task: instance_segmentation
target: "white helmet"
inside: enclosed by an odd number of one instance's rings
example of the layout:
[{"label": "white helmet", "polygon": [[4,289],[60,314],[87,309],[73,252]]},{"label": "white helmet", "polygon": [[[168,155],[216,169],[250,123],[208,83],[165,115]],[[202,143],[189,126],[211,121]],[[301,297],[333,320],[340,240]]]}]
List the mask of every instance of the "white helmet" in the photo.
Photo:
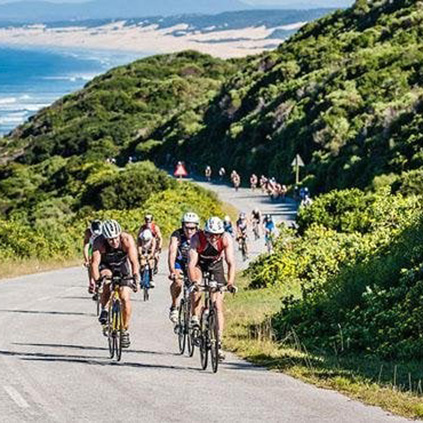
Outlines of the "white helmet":
[{"label": "white helmet", "polygon": [[148,242],[153,239],[153,234],[150,229],[145,229],[140,235],[141,240],[145,242]]},{"label": "white helmet", "polygon": [[200,221],[199,217],[196,213],[190,212],[186,212],[188,213],[185,213],[181,221],[183,224],[188,223],[199,225]]},{"label": "white helmet", "polygon": [[224,222],[226,223],[230,223],[231,221],[231,220],[230,216],[226,215],[224,218]]},{"label": "white helmet", "polygon": [[206,223],[205,227],[205,231],[211,234],[223,234],[224,232],[224,226],[222,220],[218,217],[211,217]]},{"label": "white helmet", "polygon": [[108,220],[103,223],[102,229],[102,233],[106,239],[110,239],[119,237],[122,232],[121,226],[119,224],[116,220]]}]

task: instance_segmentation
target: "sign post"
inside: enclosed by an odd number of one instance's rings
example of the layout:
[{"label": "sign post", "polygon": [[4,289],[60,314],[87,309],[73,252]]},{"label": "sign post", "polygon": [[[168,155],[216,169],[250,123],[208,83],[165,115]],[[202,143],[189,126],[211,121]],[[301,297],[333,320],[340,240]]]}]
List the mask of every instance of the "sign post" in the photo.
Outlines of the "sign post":
[{"label": "sign post", "polygon": [[302,159],[299,154],[297,154],[291,165],[295,168],[296,178],[296,185],[298,185],[300,181],[300,167],[304,167],[305,165]]}]

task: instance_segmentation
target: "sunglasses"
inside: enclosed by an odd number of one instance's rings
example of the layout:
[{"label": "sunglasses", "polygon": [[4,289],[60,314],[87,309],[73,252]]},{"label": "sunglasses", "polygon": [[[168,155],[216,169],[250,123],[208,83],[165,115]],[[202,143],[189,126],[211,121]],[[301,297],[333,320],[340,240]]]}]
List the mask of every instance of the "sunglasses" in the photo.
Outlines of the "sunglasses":
[{"label": "sunglasses", "polygon": [[189,231],[193,231],[197,229],[197,227],[195,226],[184,226],[184,230],[185,229]]}]

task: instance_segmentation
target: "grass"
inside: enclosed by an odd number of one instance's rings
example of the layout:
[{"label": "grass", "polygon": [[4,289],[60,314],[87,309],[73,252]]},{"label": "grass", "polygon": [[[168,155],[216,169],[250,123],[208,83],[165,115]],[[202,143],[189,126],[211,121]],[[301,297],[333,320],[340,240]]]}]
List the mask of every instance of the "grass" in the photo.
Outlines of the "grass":
[{"label": "grass", "polygon": [[240,275],[237,281],[240,291],[236,296],[227,298],[226,313],[225,348],[255,364],[267,367],[269,369],[285,373],[317,386],[336,390],[350,397],[381,408],[396,414],[412,418],[423,418],[423,366],[421,362],[396,363],[379,360],[375,357],[331,355],[317,354],[306,351],[295,333],[282,342],[276,341],[272,328],[271,316],[280,309],[283,291],[268,288],[255,290],[247,289],[248,281]]},{"label": "grass", "polygon": [[46,261],[41,261],[36,259],[16,260],[7,260],[2,262],[0,266],[0,279],[10,278],[30,274],[38,273],[46,271],[81,265],[82,263],[81,258],[75,258],[73,259],[68,259],[62,260],[54,259]]}]

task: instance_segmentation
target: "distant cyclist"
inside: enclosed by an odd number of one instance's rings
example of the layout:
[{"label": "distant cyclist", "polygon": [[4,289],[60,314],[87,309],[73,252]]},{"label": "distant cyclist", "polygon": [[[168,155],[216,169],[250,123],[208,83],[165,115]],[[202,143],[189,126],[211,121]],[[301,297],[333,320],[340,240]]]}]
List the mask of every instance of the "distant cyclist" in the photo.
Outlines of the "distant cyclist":
[{"label": "distant cyclist", "polygon": [[[235,263],[232,237],[227,233],[225,233],[222,220],[217,217],[211,217],[207,222],[204,231],[200,230],[191,240],[191,247],[189,252],[188,273],[191,282],[201,284],[202,280],[202,272],[207,271],[213,276],[215,281],[222,284],[227,284],[227,288],[231,293],[236,289],[234,285],[235,279]],[[223,293],[213,293],[216,303],[220,340],[222,338],[224,327],[223,300]],[[201,308],[201,293],[194,293],[195,298],[191,325],[199,327],[199,316]],[[223,260],[227,263],[228,279],[226,282]],[[219,358],[224,359],[223,352],[219,344]]]},{"label": "distant cyclist", "polygon": [[226,215],[223,222],[225,232],[229,233],[232,237],[234,234],[233,227],[230,216]]},{"label": "distant cyclist", "polygon": [[152,273],[157,274],[158,270],[158,266],[160,255],[162,249],[163,239],[160,228],[155,222],[153,214],[147,213],[144,218],[145,222],[141,227],[138,233],[138,237],[144,229],[149,229],[152,233],[156,240],[156,246],[154,258],[154,269]]},{"label": "distant cyclist", "polygon": [[95,220],[91,222],[89,227],[85,230],[84,237],[83,254],[85,267],[88,269],[88,275],[89,283],[88,292],[93,295],[95,291],[95,280],[92,276],[91,263],[92,259],[93,249],[94,242],[97,237],[101,235],[102,231],[102,222],[99,220]]},{"label": "distant cyclist", "polygon": [[232,179],[233,185],[235,189],[235,191],[238,191],[239,188],[241,183],[241,177],[236,173],[233,177]]},{"label": "distant cyclist", "polygon": [[252,174],[250,178],[250,183],[251,189],[253,192],[257,188],[258,180],[257,176],[254,174]]},{"label": "distant cyclist", "polygon": [[265,238],[265,243],[269,253],[273,252],[273,244],[276,228],[271,215],[267,214],[264,219],[263,222],[263,227]]},{"label": "distant cyclist", "polygon": [[223,181],[225,177],[226,173],[226,171],[224,167],[222,167],[219,169],[219,173],[220,181]]},{"label": "distant cyclist", "polygon": [[256,206],[251,213],[251,220],[253,228],[253,231],[255,235],[256,239],[260,238],[260,227],[262,219],[262,216],[260,211]]},{"label": "distant cyclist", "polygon": [[[131,308],[130,293],[131,287],[136,293],[139,279],[139,267],[137,250],[135,242],[133,238],[130,234],[123,232],[118,222],[114,220],[108,220],[103,223],[102,235],[97,238],[94,243],[92,266],[92,271],[93,277],[97,282],[102,278],[116,276],[122,277],[121,288],[120,286],[119,293],[123,309],[123,323],[124,331],[122,337],[122,347],[127,348],[130,346],[130,339],[128,331],[131,315]],[[110,283],[106,280],[104,284],[101,300],[101,304],[102,308],[99,319],[101,324],[106,324],[108,319],[108,313],[106,306],[110,298]],[[125,278],[133,277],[135,284]]]},{"label": "distant cyclist", "polygon": [[247,241],[248,237],[247,233],[248,229],[248,223],[246,213],[242,212],[241,212],[238,219],[236,223],[236,239],[239,245],[240,250],[244,249],[243,253],[245,254],[245,257],[248,256],[248,246]]},{"label": "distant cyclist", "polygon": [[155,262],[155,257],[157,241],[153,235],[150,229],[144,229],[139,235],[137,241],[138,253],[140,264],[141,273],[147,264],[149,265],[149,271],[150,273],[149,278],[150,284],[150,288],[154,288],[155,284],[153,280],[153,274]]},{"label": "distant cyclist", "polygon": [[207,181],[209,182],[211,181],[212,171],[211,167],[209,166],[208,165],[205,169],[205,176]]},{"label": "distant cyclist", "polygon": [[192,212],[187,212],[183,217],[181,221],[182,227],[172,233],[170,240],[168,256],[169,278],[172,282],[170,288],[172,303],[170,308],[169,317],[172,323],[176,324],[178,321],[178,301],[182,291],[183,287],[184,274],[186,273],[190,246],[191,237],[196,234],[199,226],[200,220],[197,214]]}]

